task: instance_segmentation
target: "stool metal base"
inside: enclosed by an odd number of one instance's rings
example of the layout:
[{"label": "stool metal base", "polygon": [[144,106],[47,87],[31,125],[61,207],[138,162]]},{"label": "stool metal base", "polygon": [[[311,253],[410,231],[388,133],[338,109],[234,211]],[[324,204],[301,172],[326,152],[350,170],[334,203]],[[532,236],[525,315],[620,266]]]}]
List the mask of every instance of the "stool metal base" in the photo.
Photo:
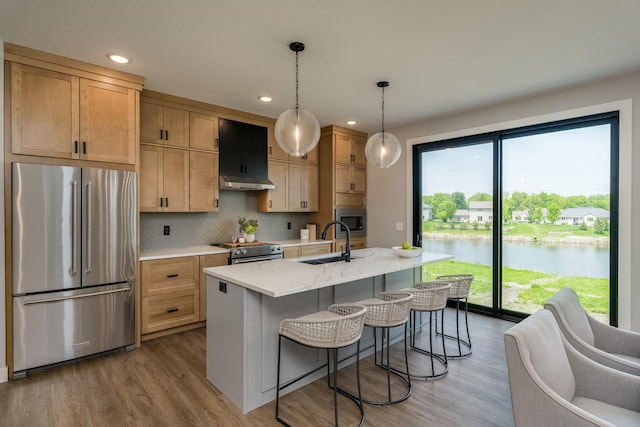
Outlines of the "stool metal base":
[{"label": "stool metal base", "polygon": [[[429,315],[429,350],[418,347],[415,342],[416,318],[416,311],[412,309],[411,318],[411,338],[410,347],[415,351],[430,356],[431,374],[419,375],[411,374],[411,378],[430,379],[437,379],[445,376],[448,372],[448,364],[444,338],[444,335],[435,333],[442,336],[443,355],[438,354],[433,352],[433,325],[434,315],[437,322],[437,312],[432,311],[428,311]],[[436,373],[434,359],[442,365],[444,371]],[[440,310],[442,319],[444,319],[444,309]],[[422,328],[423,324],[418,326]]]},{"label": "stool metal base", "polygon": [[[407,347],[407,321],[404,324],[404,342],[405,372],[400,371],[390,366],[390,357],[389,353],[390,341],[390,327],[382,327],[382,346],[380,350],[380,362],[378,362],[377,333],[378,327],[373,327],[374,337],[374,364],[378,367],[387,370],[387,393],[388,399],[385,401],[375,401],[363,399],[363,402],[372,405],[388,405],[402,402],[409,398],[412,393],[411,378],[409,371]],[[397,399],[392,399],[391,386],[391,374],[395,375],[407,385],[407,392],[401,397]],[[384,351],[385,331],[387,344],[386,351],[386,365],[384,361]]]},{"label": "stool metal base", "polygon": [[[358,397],[354,396],[337,386],[338,358],[338,348],[327,349],[327,380],[329,388],[333,389],[334,403],[334,413],[335,427],[339,426],[337,393],[339,393],[354,402],[359,409],[361,417],[358,427],[362,427],[365,421],[364,408],[361,391],[360,380],[359,355],[360,355],[360,339],[357,343],[356,362]],[[287,427],[292,427],[288,423],[279,416],[279,405],[280,391],[311,374],[324,367],[324,365],[319,368],[298,377],[281,386],[280,382],[281,350],[282,338],[286,338],[301,345],[305,345],[280,334],[279,333],[278,354],[277,381],[276,388],[276,407],[275,416],[276,420]],[[333,385],[331,385],[331,378],[329,350],[333,350]]]},{"label": "stool metal base", "polygon": [[[457,342],[458,352],[457,354],[446,354],[447,359],[459,359],[469,357],[472,353],[472,348],[469,331],[468,322],[468,303],[465,297],[464,317],[467,337],[467,340],[460,338],[459,318],[460,308],[460,299],[456,299],[456,336],[444,334],[444,324],[442,320],[440,323],[440,332],[438,332],[437,319],[436,320],[436,335],[443,335],[443,337]],[[443,354],[439,354],[439,356],[443,356]],[[463,345],[464,347],[464,353],[463,350]]]}]

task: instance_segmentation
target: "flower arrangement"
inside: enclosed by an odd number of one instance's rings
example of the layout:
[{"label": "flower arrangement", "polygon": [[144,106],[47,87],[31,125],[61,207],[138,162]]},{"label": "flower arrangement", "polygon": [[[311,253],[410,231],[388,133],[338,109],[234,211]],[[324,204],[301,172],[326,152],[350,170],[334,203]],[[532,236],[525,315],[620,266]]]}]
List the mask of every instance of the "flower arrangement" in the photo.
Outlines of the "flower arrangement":
[{"label": "flower arrangement", "polygon": [[253,234],[254,234],[257,228],[258,222],[256,219],[247,219],[244,217],[239,217],[238,221],[239,231],[240,233]]}]

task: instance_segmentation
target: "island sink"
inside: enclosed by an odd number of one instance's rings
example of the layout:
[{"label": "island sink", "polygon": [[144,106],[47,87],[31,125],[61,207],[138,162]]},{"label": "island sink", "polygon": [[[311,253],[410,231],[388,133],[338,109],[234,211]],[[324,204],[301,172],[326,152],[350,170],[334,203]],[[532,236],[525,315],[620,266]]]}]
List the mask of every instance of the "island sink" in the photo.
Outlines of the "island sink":
[{"label": "island sink", "polygon": [[[343,256],[334,256],[330,257],[322,258],[306,260],[299,261],[299,262],[308,264],[315,265],[330,263],[334,262],[345,261],[345,257]],[[351,259],[356,259],[355,257],[351,257]]]}]

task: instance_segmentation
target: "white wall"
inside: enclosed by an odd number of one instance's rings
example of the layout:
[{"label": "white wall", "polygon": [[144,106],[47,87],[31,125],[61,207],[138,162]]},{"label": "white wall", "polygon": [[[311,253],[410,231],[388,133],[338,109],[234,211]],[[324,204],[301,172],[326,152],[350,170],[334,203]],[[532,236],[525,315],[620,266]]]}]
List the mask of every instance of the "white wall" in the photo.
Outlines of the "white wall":
[{"label": "white wall", "polygon": [[[8,377],[6,358],[6,327],[5,304],[5,265],[4,261],[5,257],[4,244],[0,245],[0,273],[0,382],[6,382]],[[0,129],[4,129],[4,64],[4,54],[3,41],[0,39],[0,64],[3,64],[0,68],[0,101]],[[4,172],[0,176],[0,200],[4,200]],[[0,209],[0,224],[4,224],[4,209]],[[4,149],[0,150],[0,164],[4,164]],[[4,227],[0,227],[0,241],[4,242]]]},{"label": "white wall", "polygon": [[[619,325],[640,332],[640,310],[632,310],[632,304],[640,304],[640,285],[632,283],[631,277],[640,277],[640,264],[631,262],[640,256],[640,225],[632,220],[640,206],[640,149],[632,150],[640,144],[640,109],[636,106],[640,98],[640,73],[634,73],[587,84],[555,90],[540,95],[418,122],[411,125],[391,130],[404,143],[402,156],[397,164],[386,170],[368,168],[368,234],[367,239],[370,246],[393,246],[405,240],[411,240],[412,167],[411,150],[413,144],[513,127],[534,123],[541,120],[552,121],[567,115],[592,114],[605,104],[615,107],[623,106],[624,111],[621,115],[620,237],[619,298]],[[405,231],[395,231],[395,222],[404,222]],[[635,100],[636,108],[632,108]]]}]

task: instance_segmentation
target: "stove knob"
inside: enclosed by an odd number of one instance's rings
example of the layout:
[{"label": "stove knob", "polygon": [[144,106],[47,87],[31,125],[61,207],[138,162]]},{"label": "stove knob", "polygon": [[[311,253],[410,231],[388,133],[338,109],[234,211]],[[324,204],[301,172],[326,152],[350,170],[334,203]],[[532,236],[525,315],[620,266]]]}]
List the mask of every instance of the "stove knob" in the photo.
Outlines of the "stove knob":
[{"label": "stove knob", "polygon": [[245,249],[241,249],[241,254],[246,254],[247,252],[247,250]]},{"label": "stove knob", "polygon": [[241,250],[239,249],[235,249],[234,253],[235,255],[239,255],[241,254]]}]

